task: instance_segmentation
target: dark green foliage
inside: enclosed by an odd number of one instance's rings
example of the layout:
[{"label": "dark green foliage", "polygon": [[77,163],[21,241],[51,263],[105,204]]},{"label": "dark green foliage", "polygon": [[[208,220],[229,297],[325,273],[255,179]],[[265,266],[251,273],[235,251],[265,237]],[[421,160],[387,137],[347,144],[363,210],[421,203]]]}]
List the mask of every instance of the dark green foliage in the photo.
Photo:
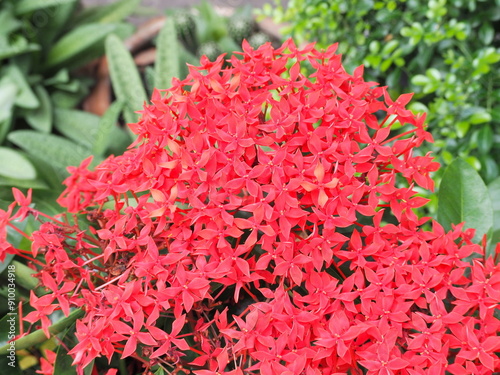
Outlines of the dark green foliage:
[{"label": "dark green foliage", "polygon": [[455,156],[461,156],[478,171],[487,183],[499,176],[500,148],[500,78],[499,74],[500,50],[500,0],[387,0],[383,1],[367,0],[295,0],[289,2],[287,7],[279,5],[273,10],[269,5],[262,12],[273,16],[277,22],[285,22],[289,25],[283,30],[286,36],[293,36],[298,44],[308,41],[316,41],[323,47],[339,41],[339,51],[344,55],[344,65],[350,70],[363,63],[367,78],[390,87],[392,96],[407,92],[416,92],[410,109],[428,112],[427,121],[436,142],[433,146],[426,146],[427,150],[434,151],[446,165],[452,162]]}]

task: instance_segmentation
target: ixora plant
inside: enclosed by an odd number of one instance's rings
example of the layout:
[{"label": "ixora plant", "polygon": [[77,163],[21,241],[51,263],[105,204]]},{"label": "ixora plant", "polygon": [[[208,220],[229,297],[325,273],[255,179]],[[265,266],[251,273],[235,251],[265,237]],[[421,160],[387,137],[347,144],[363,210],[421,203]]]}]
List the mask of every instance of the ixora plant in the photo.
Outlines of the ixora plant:
[{"label": "ixora plant", "polygon": [[[200,67],[191,66],[189,76],[162,93],[157,90],[137,123],[130,125],[138,139],[124,155],[108,158],[92,171],[87,160],[72,169],[59,203],[70,212],[50,219],[30,207],[30,199],[15,189],[15,202],[1,216],[1,259],[12,253],[29,258],[45,291],[32,292],[30,304],[35,309],[23,317],[35,329],[38,323],[47,336],[56,331],[48,317],[56,310],[80,316],[75,325],[76,344],[68,348],[79,373],[92,368],[98,373],[117,357],[127,359],[128,373],[219,375],[261,374],[492,374],[500,370],[498,305],[500,300],[500,268],[491,256],[486,259],[484,247],[472,242],[473,230],[463,231],[460,224],[448,233],[435,221],[427,232],[412,209],[426,204],[426,199],[417,196],[413,187],[434,188],[429,173],[439,168],[429,155],[415,156],[413,150],[431,137],[424,128],[424,118],[405,109],[410,93],[392,101],[385,88],[364,80],[362,66],[348,75],[334,46],[320,52],[310,45],[300,50],[290,40],[276,50],[269,43],[255,50],[244,42],[242,54],[225,63],[222,56],[213,62],[202,57]],[[6,242],[6,228],[32,214],[42,223],[30,236],[31,251],[16,248]],[[301,74],[301,66],[308,63],[316,70],[309,79]],[[17,343],[34,334],[25,332]],[[390,132],[396,122],[399,130]]]}]

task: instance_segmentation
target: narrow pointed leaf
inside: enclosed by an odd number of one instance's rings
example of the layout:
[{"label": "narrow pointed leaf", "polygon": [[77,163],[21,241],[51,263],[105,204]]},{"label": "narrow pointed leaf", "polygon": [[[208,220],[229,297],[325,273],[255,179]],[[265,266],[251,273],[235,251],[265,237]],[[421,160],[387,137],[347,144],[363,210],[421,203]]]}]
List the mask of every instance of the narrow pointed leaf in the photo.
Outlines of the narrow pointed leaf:
[{"label": "narrow pointed leaf", "polygon": [[146,93],[141,80],[139,73],[130,53],[126,48],[122,41],[115,35],[109,35],[106,40],[106,51],[112,84],[116,97],[125,103],[124,113],[125,119],[128,123],[135,123],[138,119],[138,115],[134,112],[142,110],[144,102],[147,100]]},{"label": "narrow pointed leaf", "polygon": [[168,89],[171,85],[172,78],[180,76],[180,66],[179,49],[174,22],[172,18],[168,18],[159,34],[157,44],[157,52],[155,66],[155,88],[160,89]]},{"label": "narrow pointed leaf", "polygon": [[119,101],[115,101],[107,110],[100,120],[98,126],[98,130],[94,142],[92,146],[92,153],[98,155],[103,155],[107,148],[111,140],[111,135],[114,129],[118,120],[121,111],[123,107],[123,102]]},{"label": "narrow pointed leaf", "polygon": [[55,108],[54,124],[57,130],[65,136],[85,147],[90,149],[94,143],[98,130],[100,118],[99,116],[86,112],[77,110],[69,109]]},{"label": "narrow pointed leaf", "polygon": [[35,88],[35,92],[37,96],[40,103],[39,107],[33,110],[27,112],[25,117],[30,126],[36,130],[40,131],[44,133],[50,133],[52,128],[52,119],[53,115],[52,108],[52,103],[48,94],[45,88],[41,85],[37,85]]},{"label": "narrow pointed leaf", "polygon": [[59,136],[39,133],[39,132],[27,130],[21,130],[13,132],[8,135],[8,139],[17,146],[21,148],[34,158],[38,159],[50,165],[57,170],[61,170],[62,174],[66,174],[65,170],[67,166],[72,166],[79,165],[81,161],[91,154],[89,148],[84,147]]},{"label": "narrow pointed leaf", "polygon": [[86,24],[74,29],[57,42],[49,52],[46,63],[47,67],[51,68],[69,61],[91,49],[95,48],[97,44],[102,44],[106,37],[118,28],[118,24]]}]

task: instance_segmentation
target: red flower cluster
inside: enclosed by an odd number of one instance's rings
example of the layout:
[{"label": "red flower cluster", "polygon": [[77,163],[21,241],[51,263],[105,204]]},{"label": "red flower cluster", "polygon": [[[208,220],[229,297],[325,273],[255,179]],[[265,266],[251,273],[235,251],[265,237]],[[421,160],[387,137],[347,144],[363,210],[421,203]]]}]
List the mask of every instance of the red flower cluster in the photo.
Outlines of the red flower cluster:
[{"label": "red flower cluster", "polygon": [[[403,95],[393,102],[384,87],[364,81],[362,66],[351,75],[345,72],[335,46],[320,52],[311,45],[300,51],[290,40],[277,50],[267,44],[254,51],[246,43],[241,58],[232,57],[226,66],[221,56],[214,63],[202,58],[201,67],[190,67],[189,77],[175,83],[163,96],[158,90],[133,128],[138,140],[123,156],[110,157],[93,171],[87,169],[89,160],[73,170],[59,202],[75,214],[85,214],[88,219],[45,221],[33,236],[32,256],[36,256],[41,284],[53,292],[38,298],[33,295],[32,304],[36,310],[24,319],[48,326],[47,316],[56,309],[83,308],[86,316],[76,324],[77,345],[70,350],[80,371],[97,357],[133,357],[148,370],[162,368],[200,375],[242,374],[328,375],[339,374],[491,374],[500,370],[498,305],[500,300],[500,267],[484,257],[483,248],[471,242],[473,233],[458,226],[447,234],[437,222],[426,232],[413,210],[427,202],[414,191],[414,184],[426,189],[434,188],[429,173],[439,168],[429,155],[414,156],[415,148],[432,137],[424,130],[424,116],[416,116],[405,108],[412,95]],[[316,71],[308,79],[300,71],[308,63]],[[2,216],[3,227],[12,219],[10,211]],[[3,244],[3,250],[18,252]]]}]

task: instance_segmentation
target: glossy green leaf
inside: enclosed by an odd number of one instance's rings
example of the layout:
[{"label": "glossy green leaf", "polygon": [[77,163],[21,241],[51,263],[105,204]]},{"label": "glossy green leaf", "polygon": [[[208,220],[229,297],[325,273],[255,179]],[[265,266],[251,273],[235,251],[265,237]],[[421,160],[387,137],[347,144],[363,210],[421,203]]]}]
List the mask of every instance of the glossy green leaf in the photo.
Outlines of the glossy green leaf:
[{"label": "glossy green leaf", "polygon": [[480,112],[473,113],[470,117],[469,119],[470,123],[475,124],[479,124],[487,122],[490,122],[492,118],[490,113],[489,113],[485,111],[478,111]]},{"label": "glossy green leaf", "polygon": [[92,153],[98,155],[103,155],[108,147],[111,141],[111,135],[118,121],[120,113],[123,107],[123,102],[119,101],[115,101],[107,110],[100,120],[98,126],[98,130],[92,146]]},{"label": "glossy green leaf", "polygon": [[492,206],[493,214],[493,224],[491,236],[489,240],[491,249],[489,249],[493,251],[497,243],[500,242],[500,177],[492,181],[488,186],[488,190],[490,197]]},{"label": "glossy green leaf", "polygon": [[481,240],[482,236],[489,231],[493,224],[493,212],[489,192],[481,178],[474,168],[465,161],[459,158],[453,161],[446,169],[443,175],[438,194],[438,220],[447,230],[451,229],[452,224],[458,224],[465,221],[465,228],[476,228],[475,242]]},{"label": "glossy green leaf", "polygon": [[488,23],[484,23],[481,27],[479,31],[479,37],[483,43],[485,45],[489,45],[492,41],[494,37],[495,31],[492,26]]},{"label": "glossy green leaf", "polygon": [[117,29],[117,24],[87,24],[78,27],[67,34],[55,44],[48,54],[46,65],[49,67],[60,65],[76,57],[92,47],[103,42],[106,37]]},{"label": "glossy green leaf", "polygon": [[116,97],[125,103],[124,114],[125,120],[129,123],[137,122],[138,118],[136,111],[142,110],[144,103],[147,99],[140,75],[130,53],[126,48],[121,40],[115,35],[109,35],[106,40],[106,51],[112,84]]},{"label": "glossy green leaf", "polygon": [[34,167],[28,159],[17,150],[5,147],[0,147],[0,176],[24,180],[30,180],[36,178],[36,171]]},{"label": "glossy green leaf", "polygon": [[78,0],[19,0],[16,4],[15,10],[16,14],[20,15],[24,14],[40,9],[47,8],[53,6],[58,6],[69,3],[74,3]]},{"label": "glossy green leaf", "polygon": [[172,18],[168,18],[165,23],[158,36],[157,45],[157,52],[155,64],[155,88],[160,89],[166,89],[171,87],[171,82],[174,77],[179,77],[180,71],[180,65],[179,50],[176,31],[174,22]]},{"label": "glossy green leaf", "polygon": [[486,154],[479,157],[479,162],[480,160],[481,166],[479,172],[485,182],[488,183],[492,181],[499,176],[499,167],[494,158],[490,154]]},{"label": "glossy green leaf", "polygon": [[35,131],[25,130],[13,131],[8,135],[8,139],[17,146],[23,149],[31,156],[49,164],[54,168],[59,169],[64,174],[66,174],[65,169],[69,166],[76,166],[80,164],[82,160],[90,155],[90,150],[82,146],[68,140],[62,137],[50,134],[43,134]]},{"label": "glossy green leaf", "polygon": [[417,86],[422,86],[426,85],[429,81],[429,79],[427,76],[420,74],[416,74],[411,80],[412,84],[416,85]]},{"label": "glossy green leaf", "polygon": [[399,45],[399,41],[397,40],[392,40],[387,43],[384,46],[381,52],[381,55],[385,56],[389,56]]},{"label": "glossy green leaf", "polygon": [[424,104],[420,102],[414,101],[409,104],[408,109],[415,113],[425,113],[429,112],[429,108]]},{"label": "glossy green leaf", "polygon": [[47,92],[45,88],[41,85],[37,85],[34,89],[40,103],[39,107],[33,110],[27,111],[25,115],[26,120],[32,128],[45,133],[50,133],[52,128],[52,120],[53,116],[52,109],[52,103],[50,97]]},{"label": "glossy green leaf", "polygon": [[431,68],[426,71],[426,73],[427,77],[435,81],[439,81],[442,79],[442,75],[440,71],[438,69],[434,68]]},{"label": "glossy green leaf", "polygon": [[494,135],[491,126],[487,125],[484,125],[479,131],[477,135],[477,143],[478,149],[480,153],[485,154],[489,153],[493,145],[494,137]]}]

